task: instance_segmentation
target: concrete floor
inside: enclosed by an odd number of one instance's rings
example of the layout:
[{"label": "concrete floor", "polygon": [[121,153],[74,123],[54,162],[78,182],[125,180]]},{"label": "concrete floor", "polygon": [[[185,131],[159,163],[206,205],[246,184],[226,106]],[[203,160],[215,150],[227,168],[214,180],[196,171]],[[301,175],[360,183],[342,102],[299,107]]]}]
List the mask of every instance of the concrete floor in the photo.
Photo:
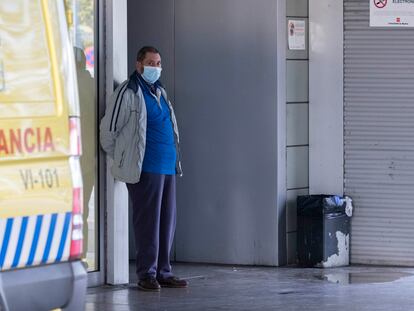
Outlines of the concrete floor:
[{"label": "concrete floor", "polygon": [[136,284],[136,280],[131,266],[131,284],[122,286],[106,286],[88,289],[86,311],[93,311],[167,310],[189,310],[193,311],[216,310],[293,310],[320,311],[329,310],[376,311],[387,310],[396,311],[400,310],[407,311],[414,310],[414,268],[407,268],[352,266],[344,268],[318,269],[305,269],[293,267],[272,268],[266,267],[238,267],[210,265],[176,264],[174,270],[176,275],[188,279],[190,283],[189,289],[164,289],[159,293],[150,293],[138,291]]}]

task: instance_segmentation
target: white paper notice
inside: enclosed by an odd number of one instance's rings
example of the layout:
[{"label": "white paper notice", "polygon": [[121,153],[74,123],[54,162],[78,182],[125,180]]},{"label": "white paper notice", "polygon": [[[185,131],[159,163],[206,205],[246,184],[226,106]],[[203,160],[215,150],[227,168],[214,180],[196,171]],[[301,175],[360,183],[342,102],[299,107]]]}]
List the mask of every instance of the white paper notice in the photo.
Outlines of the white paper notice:
[{"label": "white paper notice", "polygon": [[414,0],[367,0],[370,1],[370,27],[414,27]]},{"label": "white paper notice", "polygon": [[306,36],[305,21],[303,20],[289,20],[288,23],[288,44],[289,50],[305,50],[306,48]]}]

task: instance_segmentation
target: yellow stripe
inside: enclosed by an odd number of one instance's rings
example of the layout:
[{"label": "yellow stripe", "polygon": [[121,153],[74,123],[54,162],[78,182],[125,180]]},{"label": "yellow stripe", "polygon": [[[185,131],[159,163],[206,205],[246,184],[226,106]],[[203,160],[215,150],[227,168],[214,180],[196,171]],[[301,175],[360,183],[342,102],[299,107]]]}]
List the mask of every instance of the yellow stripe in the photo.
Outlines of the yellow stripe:
[{"label": "yellow stripe", "polygon": [[54,84],[55,91],[56,93],[57,113],[59,116],[62,115],[63,99],[61,81],[58,69],[58,64],[57,59],[55,42],[54,41],[53,30],[51,26],[51,18],[48,6],[48,0],[42,0],[42,9],[45,23],[46,27],[46,33],[49,50],[50,55],[52,63],[52,72]]},{"label": "yellow stripe", "polygon": [[3,219],[9,218],[30,216],[43,215],[55,213],[63,213],[70,212],[73,210],[68,206],[64,206],[63,204],[60,206],[54,206],[50,205],[46,206],[36,206],[35,208],[29,209],[19,210],[13,209],[11,208],[3,211],[3,207],[0,211],[0,218],[5,218]]}]

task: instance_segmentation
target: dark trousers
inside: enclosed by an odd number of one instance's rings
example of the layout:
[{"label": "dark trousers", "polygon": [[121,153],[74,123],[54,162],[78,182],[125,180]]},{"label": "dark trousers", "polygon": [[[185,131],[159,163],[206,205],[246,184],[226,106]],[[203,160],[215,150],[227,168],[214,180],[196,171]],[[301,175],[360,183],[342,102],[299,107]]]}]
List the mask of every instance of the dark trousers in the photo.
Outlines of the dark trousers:
[{"label": "dark trousers", "polygon": [[135,184],[127,184],[128,191],[133,205],[133,220],[135,236],[136,252],[136,271],[139,279],[150,277],[166,278],[172,276],[170,261],[170,253],[174,237],[176,222],[176,190],[175,175],[163,175],[143,172],[139,182]]}]

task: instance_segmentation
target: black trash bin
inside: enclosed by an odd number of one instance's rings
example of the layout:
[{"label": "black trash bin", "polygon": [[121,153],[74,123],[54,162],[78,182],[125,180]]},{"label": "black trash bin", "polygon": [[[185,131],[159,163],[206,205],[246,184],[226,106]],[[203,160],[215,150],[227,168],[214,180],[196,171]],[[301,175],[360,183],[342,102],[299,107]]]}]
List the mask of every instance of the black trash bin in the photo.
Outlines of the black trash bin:
[{"label": "black trash bin", "polygon": [[350,217],[346,213],[346,199],[341,197],[326,195],[308,195],[297,197],[297,242],[298,264],[304,267],[336,267],[349,265],[349,247]]}]

